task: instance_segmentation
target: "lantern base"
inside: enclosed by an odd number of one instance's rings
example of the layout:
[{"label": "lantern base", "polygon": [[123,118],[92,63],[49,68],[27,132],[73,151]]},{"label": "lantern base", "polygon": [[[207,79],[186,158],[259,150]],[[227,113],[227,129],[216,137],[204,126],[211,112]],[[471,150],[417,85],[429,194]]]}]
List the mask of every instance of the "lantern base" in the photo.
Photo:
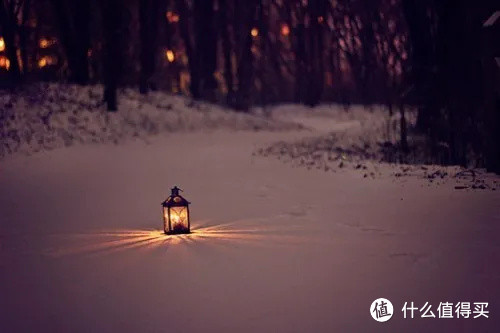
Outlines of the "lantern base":
[{"label": "lantern base", "polygon": [[165,231],[163,232],[167,235],[174,235],[185,234],[189,234],[191,233],[190,230],[177,230],[175,231]]}]

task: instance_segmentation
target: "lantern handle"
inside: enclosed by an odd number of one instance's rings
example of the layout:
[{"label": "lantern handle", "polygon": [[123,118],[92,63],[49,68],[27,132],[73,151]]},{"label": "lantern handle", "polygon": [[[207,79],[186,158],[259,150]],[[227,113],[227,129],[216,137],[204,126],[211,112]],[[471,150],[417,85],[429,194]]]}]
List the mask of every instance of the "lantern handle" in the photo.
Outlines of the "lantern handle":
[{"label": "lantern handle", "polygon": [[176,186],[174,186],[171,190],[172,197],[173,196],[177,196],[179,195],[179,191],[183,192],[184,191]]}]

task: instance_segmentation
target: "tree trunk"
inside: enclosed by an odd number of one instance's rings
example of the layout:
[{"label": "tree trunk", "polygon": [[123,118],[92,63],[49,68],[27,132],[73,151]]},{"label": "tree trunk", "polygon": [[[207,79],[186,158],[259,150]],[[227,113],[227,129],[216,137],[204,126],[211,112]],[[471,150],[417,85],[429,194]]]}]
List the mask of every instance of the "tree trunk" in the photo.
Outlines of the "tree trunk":
[{"label": "tree trunk", "polygon": [[29,69],[27,47],[28,32],[26,26],[31,7],[31,0],[25,0],[23,6],[22,12],[21,23],[19,30],[20,49],[22,65],[22,70],[24,77],[28,73]]},{"label": "tree trunk", "polygon": [[227,0],[219,0],[219,4],[220,22],[219,30],[221,34],[224,60],[224,77],[226,82],[227,90],[226,103],[230,106],[234,106],[234,95],[232,63],[232,45],[229,33],[229,25],[228,10]]},{"label": "tree trunk", "polygon": [[434,52],[435,38],[432,34],[431,30],[433,25],[427,13],[435,9],[430,6],[429,1],[415,0],[402,0],[402,6],[403,12],[407,22],[411,46],[412,68],[410,75],[415,85],[420,106],[419,107],[416,128],[423,132],[428,131],[433,121],[432,118],[436,107],[436,102],[433,98],[433,90],[429,85],[435,80],[435,74],[433,71],[436,59]]},{"label": "tree trunk", "polygon": [[236,95],[236,109],[243,111],[248,111],[250,106],[251,91],[254,78],[252,46],[253,42],[251,31],[254,24],[254,18],[257,2],[256,0],[250,0],[246,6],[237,8],[238,14],[240,17],[241,22],[239,25],[239,32],[241,44],[241,55],[238,60],[237,76],[238,80],[238,89]]},{"label": "tree trunk", "polygon": [[306,37],[307,39],[306,43],[307,47],[305,51],[306,57],[307,84],[306,87],[305,104],[311,106],[311,107],[317,105],[321,99],[324,86],[324,63],[323,58],[324,54],[323,39],[323,28],[322,24],[324,23],[327,5],[326,0],[309,0],[307,9],[309,18],[309,27],[306,29],[307,33]]},{"label": "tree trunk", "polygon": [[147,94],[148,91],[151,85],[150,81],[155,69],[155,59],[157,47],[156,39],[158,24],[158,19],[157,15],[159,7],[159,0],[141,0],[139,6],[140,29],[141,51],[140,57],[141,67],[139,90],[141,94]]},{"label": "tree trunk", "polygon": [[270,89],[266,74],[267,69],[268,65],[268,43],[269,45],[268,36],[268,17],[265,6],[264,0],[260,0],[259,7],[259,17],[260,39],[260,55],[261,53],[259,70],[261,103],[262,107],[265,108],[269,101],[269,89]]},{"label": "tree trunk", "polygon": [[214,75],[216,70],[216,61],[217,37],[214,20],[214,0],[194,0],[195,52],[194,57],[199,75],[200,93],[200,97],[211,101],[215,101],[215,91],[217,88],[217,82]]},{"label": "tree trunk", "polygon": [[57,16],[61,41],[65,51],[70,72],[70,81],[79,84],[84,85],[88,83],[89,79],[88,56],[88,51],[90,47],[90,0],[69,1],[67,0],[52,0]]},{"label": "tree trunk", "polygon": [[104,38],[104,59],[103,63],[104,67],[104,98],[107,104],[107,108],[109,112],[117,111],[118,107],[117,96],[117,88],[119,80],[119,74],[122,66],[121,62],[121,50],[122,10],[122,2],[119,0],[103,0],[101,4],[102,5]]},{"label": "tree trunk", "polygon": [[195,52],[191,38],[191,35],[189,23],[189,9],[186,0],[178,0],[178,7],[180,15],[180,30],[182,38],[183,39],[188,59],[188,64],[190,76],[190,90],[191,94],[194,99],[199,99],[201,95],[200,94],[200,86],[199,69],[197,63]]},{"label": "tree trunk", "polygon": [[498,51],[494,50],[496,46],[495,42],[498,38],[494,27],[486,27],[482,34],[482,63],[483,85],[484,88],[483,95],[485,130],[482,134],[482,144],[485,149],[485,164],[488,171],[496,173],[500,175],[500,70],[498,64],[496,63],[495,56],[498,56]]},{"label": "tree trunk", "polygon": [[404,106],[403,104],[400,104],[400,108],[399,106],[400,112],[400,138],[401,150],[406,154],[409,150],[408,142],[407,137],[407,122],[406,122]]},{"label": "tree trunk", "polygon": [[376,57],[374,50],[376,43],[374,31],[375,17],[378,14],[380,7],[377,0],[370,0],[364,5],[362,15],[363,21],[362,28],[360,32],[362,45],[363,55],[362,62],[361,83],[360,92],[363,103],[367,105],[371,103],[375,100],[375,96],[373,94],[374,85],[373,84],[375,71],[377,70]]},{"label": "tree trunk", "polygon": [[295,90],[294,99],[296,103],[300,103],[305,102],[305,90],[307,85],[306,80],[307,80],[306,71],[306,52],[305,31],[305,27],[303,22],[299,22],[295,30],[294,50],[295,56]]},{"label": "tree trunk", "polygon": [[88,84],[89,79],[89,75],[88,52],[90,48],[90,0],[79,0],[75,2],[75,14],[74,18],[75,22],[75,35],[73,40],[73,44],[75,48],[75,61],[73,71],[74,71],[73,78],[74,82],[83,85]]}]

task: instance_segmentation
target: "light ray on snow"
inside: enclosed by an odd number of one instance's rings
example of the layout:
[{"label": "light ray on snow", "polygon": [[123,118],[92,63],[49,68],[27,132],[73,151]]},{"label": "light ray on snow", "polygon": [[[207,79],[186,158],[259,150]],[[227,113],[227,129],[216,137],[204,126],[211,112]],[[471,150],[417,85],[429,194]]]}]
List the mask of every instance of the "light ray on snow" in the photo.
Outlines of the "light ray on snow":
[{"label": "light ray on snow", "polygon": [[279,226],[245,225],[238,228],[238,223],[232,222],[231,223],[211,224],[212,225],[202,224],[193,226],[190,234],[172,235],[167,235],[161,230],[149,230],[131,229],[109,230],[94,232],[60,235],[58,237],[70,242],[69,246],[64,246],[48,251],[48,254],[55,257],[84,254],[106,254],[128,250],[151,249],[171,246],[176,246],[182,244],[195,244],[201,242],[231,242],[241,244],[256,244],[260,242],[271,242],[275,245],[280,242],[292,242],[300,240],[300,237],[285,234]]}]

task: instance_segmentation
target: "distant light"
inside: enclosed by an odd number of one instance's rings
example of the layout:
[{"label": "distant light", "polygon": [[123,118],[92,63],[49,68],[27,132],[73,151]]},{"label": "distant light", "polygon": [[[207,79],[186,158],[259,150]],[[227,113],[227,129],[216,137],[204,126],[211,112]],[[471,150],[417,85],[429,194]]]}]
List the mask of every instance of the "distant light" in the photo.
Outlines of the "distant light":
[{"label": "distant light", "polygon": [[179,20],[179,15],[171,11],[167,11],[166,13],[166,17],[169,23],[177,23]]},{"label": "distant light", "polygon": [[8,58],[3,56],[1,56],[0,59],[0,68],[6,68],[4,69],[9,70],[10,66],[10,62]]},{"label": "distant light", "polygon": [[49,47],[51,44],[51,43],[48,39],[42,38],[41,40],[40,38],[39,44],[40,48],[44,49]]},{"label": "distant light", "polygon": [[290,29],[288,25],[287,24],[283,24],[281,27],[281,34],[284,36],[288,36],[290,33]]},{"label": "distant light", "polygon": [[39,59],[38,64],[39,68],[42,68],[46,66],[47,65],[47,61],[46,57],[42,57],[44,58]]},{"label": "distant light", "polygon": [[170,63],[174,62],[175,58],[175,55],[173,51],[171,50],[166,50],[165,55],[169,63],[170,61]]},{"label": "distant light", "polygon": [[323,16],[319,16],[317,19],[318,23],[321,23],[319,24],[323,23],[324,19]]},{"label": "distant light", "polygon": [[255,27],[251,29],[251,36],[253,37],[257,37],[259,34],[259,30]]},{"label": "distant light", "polygon": [[4,51],[5,49],[5,43],[3,37],[0,37],[0,52]]},{"label": "distant light", "polygon": [[56,58],[52,56],[42,56],[38,61],[38,66],[39,68],[43,68],[50,65],[54,65],[57,64],[57,58]]}]

